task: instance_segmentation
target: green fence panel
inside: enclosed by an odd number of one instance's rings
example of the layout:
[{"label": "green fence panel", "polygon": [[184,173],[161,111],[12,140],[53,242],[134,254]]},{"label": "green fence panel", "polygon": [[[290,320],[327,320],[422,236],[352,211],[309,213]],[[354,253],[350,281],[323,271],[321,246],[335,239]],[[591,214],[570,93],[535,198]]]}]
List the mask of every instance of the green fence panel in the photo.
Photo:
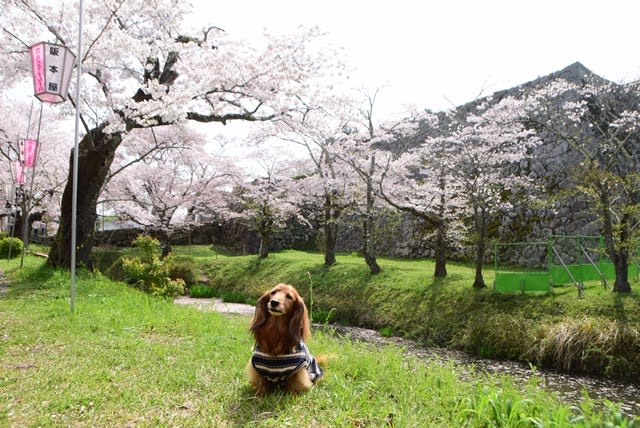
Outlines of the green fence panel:
[{"label": "green fence panel", "polygon": [[[591,281],[601,279],[597,269],[592,264],[579,264],[575,265],[567,265],[566,267],[559,265],[555,265],[550,268],[550,270],[554,284],[566,284],[573,283],[574,280],[578,282]],[[602,265],[597,268],[602,270]],[[571,274],[570,276],[567,270],[568,270]]]},{"label": "green fence panel", "polygon": [[[605,276],[607,280],[615,280],[615,268],[613,262],[600,262],[599,267]],[[638,265],[634,263],[633,264],[629,264],[628,269],[628,274],[629,278],[638,277]]]},{"label": "green fence panel", "polygon": [[[554,284],[568,284],[573,282],[567,270],[572,274],[575,280],[579,282],[599,280],[601,279],[600,275],[594,266],[590,264],[582,264],[578,265],[568,265],[566,270],[564,266],[558,265],[551,266],[549,270]],[[598,262],[597,267],[607,280],[615,280],[615,268],[612,262]],[[638,264],[630,264],[628,267],[628,274],[630,278],[638,276]]]},{"label": "green fence panel", "polygon": [[521,286],[522,274],[517,272],[496,272],[495,277],[494,287],[495,291],[505,292],[506,291],[521,291]]},{"label": "green fence panel", "polygon": [[550,276],[548,272],[529,272],[523,274],[524,279],[525,291],[542,291],[551,292]]},{"label": "green fence panel", "polygon": [[607,280],[611,280],[615,279],[615,268],[612,262],[602,262],[598,264],[601,270],[601,271]]},{"label": "green fence panel", "polygon": [[552,265],[549,270],[552,280],[553,284],[563,284],[572,283],[573,281],[571,277],[567,271],[563,266],[557,265]]},{"label": "green fence panel", "polygon": [[576,265],[576,269],[579,271],[579,275],[576,279],[581,282],[587,281],[600,280],[601,278],[596,267],[591,264],[582,264],[580,265]]},{"label": "green fence panel", "polygon": [[543,291],[547,292],[551,291],[550,282],[550,275],[546,272],[496,272],[494,286],[495,291],[502,292]]}]

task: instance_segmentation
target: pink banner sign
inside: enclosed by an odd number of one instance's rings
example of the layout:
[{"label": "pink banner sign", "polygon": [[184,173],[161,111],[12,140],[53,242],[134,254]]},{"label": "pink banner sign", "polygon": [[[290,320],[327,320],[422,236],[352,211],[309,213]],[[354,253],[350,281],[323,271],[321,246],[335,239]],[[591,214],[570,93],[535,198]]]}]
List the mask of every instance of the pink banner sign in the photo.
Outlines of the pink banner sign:
[{"label": "pink banner sign", "polygon": [[29,167],[33,168],[35,166],[35,162],[37,153],[38,144],[36,140],[30,139],[25,139],[19,141],[19,152],[20,160],[24,167]]},{"label": "pink banner sign", "polygon": [[45,74],[44,51],[44,43],[40,43],[33,46],[31,48],[32,70],[33,74],[34,90],[35,94],[45,93]]},{"label": "pink banner sign", "polygon": [[31,56],[34,90],[35,96],[43,102],[56,103],[63,102],[66,98],[71,75],[74,67],[75,57],[65,46],[42,42],[39,43],[31,46]]},{"label": "pink banner sign", "polygon": [[25,182],[25,178],[24,169],[20,161],[14,161],[12,164],[13,176],[16,184],[24,184]]}]

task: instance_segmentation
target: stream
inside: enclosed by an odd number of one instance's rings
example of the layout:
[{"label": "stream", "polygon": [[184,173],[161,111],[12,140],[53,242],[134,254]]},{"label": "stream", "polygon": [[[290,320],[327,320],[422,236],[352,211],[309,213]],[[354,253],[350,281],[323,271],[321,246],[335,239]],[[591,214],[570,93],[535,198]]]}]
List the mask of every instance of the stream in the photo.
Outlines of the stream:
[{"label": "stream", "polygon": [[[501,361],[485,359],[471,356],[463,352],[439,348],[425,348],[412,341],[396,337],[382,337],[377,331],[361,328],[335,326],[327,326],[338,334],[354,340],[380,344],[391,344],[403,347],[406,353],[421,358],[435,358],[444,361],[450,361],[470,373],[485,372],[493,374],[508,374],[518,383],[524,383],[529,379],[534,376],[541,380],[540,385],[548,391],[558,393],[558,397],[567,404],[578,405],[583,399],[583,391],[586,390],[591,398],[597,401],[606,399],[613,402],[621,403],[621,412],[628,417],[635,417],[640,416],[640,385],[628,383],[602,378],[557,372],[548,370],[538,369],[534,371],[526,364],[512,361]],[[324,326],[313,326],[319,328],[324,328]]]}]

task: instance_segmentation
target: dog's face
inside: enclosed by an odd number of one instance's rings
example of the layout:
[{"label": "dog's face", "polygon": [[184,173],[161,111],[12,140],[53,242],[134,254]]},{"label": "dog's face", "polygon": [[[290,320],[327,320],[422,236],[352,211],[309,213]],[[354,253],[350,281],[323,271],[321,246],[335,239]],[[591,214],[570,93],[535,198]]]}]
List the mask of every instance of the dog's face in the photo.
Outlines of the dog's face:
[{"label": "dog's face", "polygon": [[302,300],[295,288],[289,285],[283,284],[279,284],[266,293],[267,299],[267,311],[274,316],[279,316],[291,314],[295,306],[299,305]]},{"label": "dog's face", "polygon": [[303,299],[293,286],[285,284],[278,284],[263,294],[257,302],[255,313],[250,325],[250,329],[254,336],[261,350],[272,355],[277,355],[288,352],[302,340],[308,340],[311,336],[308,312]]}]

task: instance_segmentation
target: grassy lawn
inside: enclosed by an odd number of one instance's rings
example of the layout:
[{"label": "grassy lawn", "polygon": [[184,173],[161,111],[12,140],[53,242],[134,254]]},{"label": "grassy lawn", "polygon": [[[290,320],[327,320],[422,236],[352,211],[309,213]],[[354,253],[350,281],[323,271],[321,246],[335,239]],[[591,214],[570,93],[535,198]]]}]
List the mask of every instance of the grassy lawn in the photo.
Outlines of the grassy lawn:
[{"label": "grassy lawn", "polygon": [[447,266],[448,274],[445,278],[433,278],[434,261],[378,258],[383,270],[379,275],[371,275],[363,259],[356,254],[339,254],[335,266],[324,267],[322,254],[289,250],[272,253],[264,260],[253,255],[232,256],[205,245],[173,248],[176,256],[193,260],[199,267],[199,274],[216,295],[235,301],[252,303],[267,289],[277,282],[295,284],[311,308],[314,322],[335,322],[346,325],[374,328],[386,335],[399,335],[413,339],[423,344],[457,348],[484,357],[525,361],[541,367],[640,381],[640,295],[637,291],[640,284],[637,277],[630,278],[633,292],[626,294],[613,293],[598,281],[586,282],[583,298],[573,285],[555,286],[553,292],[497,293],[492,290],[494,275],[493,266],[487,266],[484,273],[487,289],[473,289],[474,269],[470,264],[449,262]]},{"label": "grassy lawn", "polygon": [[[143,294],[120,283],[80,270],[75,314],[69,311],[69,273],[46,269],[41,258],[26,256],[24,268],[18,270],[19,260],[0,261],[0,270],[6,272],[12,281],[0,294],[0,426],[100,426],[367,427],[390,426],[404,427],[577,426],[632,426],[611,407],[598,411],[588,399],[579,409],[560,403],[556,398],[536,388],[535,381],[528,385],[514,385],[510,378],[478,375],[477,379],[462,380],[452,366],[436,360],[421,361],[403,356],[403,350],[392,346],[376,349],[319,331],[310,344],[313,353],[332,355],[324,381],[308,394],[296,396],[277,394],[257,399],[247,386],[243,368],[250,355],[252,342],[247,330],[248,318],[200,311]],[[317,293],[322,288],[321,269],[310,273]],[[414,274],[407,273],[406,281],[425,281],[419,267]],[[336,268],[351,265],[347,256]],[[385,274],[389,275],[391,263],[385,263]],[[276,275],[269,281],[286,280]],[[401,289],[409,284],[393,284]]]}]

